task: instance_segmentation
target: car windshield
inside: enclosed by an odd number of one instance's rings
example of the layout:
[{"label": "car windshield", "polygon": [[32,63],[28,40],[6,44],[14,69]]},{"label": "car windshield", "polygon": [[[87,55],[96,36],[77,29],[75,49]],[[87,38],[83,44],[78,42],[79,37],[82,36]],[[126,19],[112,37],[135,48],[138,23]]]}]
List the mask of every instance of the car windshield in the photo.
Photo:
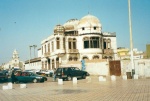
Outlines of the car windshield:
[{"label": "car windshield", "polygon": [[30,73],[30,76],[39,76],[39,75],[34,73]]},{"label": "car windshield", "polygon": [[79,68],[75,68],[75,70],[81,70]]},{"label": "car windshield", "polygon": [[40,75],[30,72],[22,72],[21,76],[38,76]]}]

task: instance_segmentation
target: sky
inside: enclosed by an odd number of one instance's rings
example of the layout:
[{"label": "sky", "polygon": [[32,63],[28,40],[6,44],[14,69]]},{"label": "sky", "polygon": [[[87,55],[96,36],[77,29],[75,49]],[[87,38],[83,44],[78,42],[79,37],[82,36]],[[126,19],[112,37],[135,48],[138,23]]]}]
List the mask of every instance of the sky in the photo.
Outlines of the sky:
[{"label": "sky", "polygon": [[[41,41],[51,35],[55,26],[59,24],[63,25],[67,20],[75,18],[80,19],[85,16],[89,13],[97,17],[102,25],[102,32],[116,32],[117,40],[117,47],[123,47],[130,48],[130,35],[129,28],[128,5],[128,0],[0,0],[0,65],[9,62],[12,58],[13,51],[16,49],[18,51],[20,60],[25,61],[30,58],[30,54],[29,45],[37,45],[37,49],[41,48]],[[150,26],[150,0],[131,0],[131,14],[133,42],[133,48],[137,48],[140,51],[146,51],[146,44],[150,44],[150,30],[149,32]],[[31,57],[35,56],[32,48],[31,53]],[[37,51],[36,54],[37,57]]]}]

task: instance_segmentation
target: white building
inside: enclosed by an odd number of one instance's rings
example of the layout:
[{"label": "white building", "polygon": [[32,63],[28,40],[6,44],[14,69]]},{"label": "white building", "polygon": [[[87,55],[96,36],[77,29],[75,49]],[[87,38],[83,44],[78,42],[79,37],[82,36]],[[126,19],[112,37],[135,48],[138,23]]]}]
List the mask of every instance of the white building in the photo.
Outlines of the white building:
[{"label": "white building", "polygon": [[[71,19],[67,21],[64,25],[56,25],[54,29],[54,31],[50,36],[43,40],[41,42],[42,47],[41,48],[41,55],[42,69],[52,69],[61,66],[71,65],[68,63],[74,62],[74,66],[75,65],[78,67],[82,67],[79,64],[82,59],[89,60],[100,60],[105,59],[114,60],[118,59],[117,54],[117,48],[116,37],[116,33],[104,32],[102,32],[102,26],[98,18],[92,15],[88,14],[80,19],[81,20],[75,19]],[[106,62],[106,65],[104,65],[108,70],[108,66]],[[93,62],[93,64],[92,67],[94,64]]]},{"label": "white building", "polygon": [[38,49],[38,56],[32,59],[25,61],[25,70],[36,69],[41,70],[42,69],[41,60],[41,49]]},{"label": "white building", "polygon": [[8,69],[15,68],[19,68],[23,69],[23,65],[24,63],[23,62],[19,60],[19,55],[16,49],[13,51],[13,53],[12,60],[7,63],[6,63],[2,65],[3,69]]}]

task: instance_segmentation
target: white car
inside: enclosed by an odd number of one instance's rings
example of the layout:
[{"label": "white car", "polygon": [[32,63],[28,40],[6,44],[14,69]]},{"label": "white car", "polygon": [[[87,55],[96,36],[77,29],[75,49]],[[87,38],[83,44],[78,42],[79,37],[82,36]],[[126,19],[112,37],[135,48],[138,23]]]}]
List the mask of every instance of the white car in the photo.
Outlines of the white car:
[{"label": "white car", "polygon": [[42,70],[39,72],[44,73],[45,73],[46,76],[52,77],[54,73],[54,71],[52,70]]}]

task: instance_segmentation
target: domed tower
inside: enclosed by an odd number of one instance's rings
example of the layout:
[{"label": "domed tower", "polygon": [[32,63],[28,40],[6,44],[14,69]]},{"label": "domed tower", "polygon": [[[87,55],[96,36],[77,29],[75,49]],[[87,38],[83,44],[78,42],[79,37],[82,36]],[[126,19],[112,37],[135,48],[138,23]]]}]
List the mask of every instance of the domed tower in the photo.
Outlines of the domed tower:
[{"label": "domed tower", "polygon": [[70,31],[74,31],[78,29],[77,28],[79,21],[78,19],[72,19],[68,20],[64,25],[65,29],[66,32]]},{"label": "domed tower", "polygon": [[65,28],[61,25],[56,25],[54,29],[54,35],[63,35],[65,31]]},{"label": "domed tower", "polygon": [[13,53],[12,60],[12,67],[19,67],[19,55],[16,49],[15,49]]},{"label": "domed tower", "polygon": [[84,34],[93,33],[97,33],[101,34],[102,32],[102,26],[98,18],[92,15],[89,14],[87,15],[82,18],[81,19],[79,22],[78,26],[78,30],[79,34]]}]

